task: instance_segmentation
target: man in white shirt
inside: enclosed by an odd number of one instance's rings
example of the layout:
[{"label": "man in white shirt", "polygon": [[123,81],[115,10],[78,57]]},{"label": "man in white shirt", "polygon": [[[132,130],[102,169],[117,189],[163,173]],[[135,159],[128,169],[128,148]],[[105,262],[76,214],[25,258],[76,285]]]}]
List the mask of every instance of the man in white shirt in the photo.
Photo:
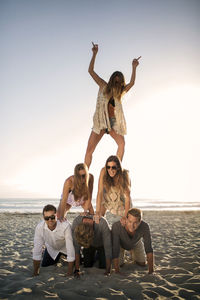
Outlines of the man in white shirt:
[{"label": "man in white shirt", "polygon": [[40,264],[42,256],[43,251],[43,247],[45,244],[45,249],[42,262],[42,267],[44,267],[55,264],[57,263],[61,255],[63,254],[67,256],[68,266],[68,270],[67,275],[71,275],[73,271],[73,267],[75,259],[75,253],[74,249],[72,236],[70,223],[67,221],[61,222],[57,219],[56,212],[56,208],[52,205],[46,205],[43,209],[43,216],[44,220],[41,221],[37,226],[35,230],[34,243],[33,256],[33,260],[34,276],[39,275]]}]

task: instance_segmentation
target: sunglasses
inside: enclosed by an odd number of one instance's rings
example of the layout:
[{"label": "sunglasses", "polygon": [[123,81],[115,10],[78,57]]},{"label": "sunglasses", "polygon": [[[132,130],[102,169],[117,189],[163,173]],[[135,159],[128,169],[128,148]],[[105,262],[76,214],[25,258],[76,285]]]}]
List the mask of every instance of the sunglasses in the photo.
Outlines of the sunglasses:
[{"label": "sunglasses", "polygon": [[106,166],[106,168],[107,170],[112,169],[113,170],[117,170],[117,167],[115,166]]},{"label": "sunglasses", "polygon": [[85,179],[86,175],[87,174],[83,174],[79,176],[83,179]]},{"label": "sunglasses", "polygon": [[55,215],[50,215],[52,216],[44,216],[44,220],[47,221],[50,219],[53,220],[55,220]]}]

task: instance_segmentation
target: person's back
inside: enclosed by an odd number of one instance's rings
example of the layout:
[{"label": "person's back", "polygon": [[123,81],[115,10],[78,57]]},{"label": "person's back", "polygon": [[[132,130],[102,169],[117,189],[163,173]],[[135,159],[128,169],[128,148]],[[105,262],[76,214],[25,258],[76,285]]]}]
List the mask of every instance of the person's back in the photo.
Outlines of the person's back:
[{"label": "person's back", "polygon": [[76,268],[76,272],[79,273],[80,255],[81,247],[83,247],[83,259],[84,267],[92,267],[95,261],[96,253],[98,253],[99,259],[99,268],[106,268],[106,272],[110,274],[110,270],[112,254],[111,232],[109,226],[105,218],[100,218],[99,223],[95,223],[92,216],[82,216],[80,215],[73,220],[72,227],[72,232],[75,251],[76,263],[75,261]]}]

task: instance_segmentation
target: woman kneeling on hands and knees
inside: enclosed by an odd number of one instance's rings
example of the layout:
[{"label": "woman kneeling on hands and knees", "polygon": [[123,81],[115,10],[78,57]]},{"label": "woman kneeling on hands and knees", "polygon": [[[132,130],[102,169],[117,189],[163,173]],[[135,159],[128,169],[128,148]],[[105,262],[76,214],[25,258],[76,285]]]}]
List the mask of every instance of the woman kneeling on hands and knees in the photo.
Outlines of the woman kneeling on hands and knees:
[{"label": "woman kneeling on hands and knees", "polygon": [[84,213],[82,214],[87,214],[88,211],[90,214],[94,214],[93,205],[92,207],[91,199],[92,201],[93,183],[94,179],[92,174],[89,174],[88,170],[87,165],[83,163],[80,163],[75,166],[74,173],[75,174],[67,178],[64,184],[63,191],[59,206],[57,215],[60,220],[63,220],[66,213],[71,207],[75,207],[80,206],[84,209]]},{"label": "woman kneeling on hands and knees", "polygon": [[99,178],[98,190],[96,208],[96,217],[104,216],[107,210],[110,212],[110,217],[112,217],[113,222],[120,220],[122,224],[125,224],[125,220],[127,215],[128,209],[129,211],[131,201],[130,196],[130,181],[128,171],[122,168],[121,163],[118,157],[112,154],[107,160],[104,168],[101,170]]}]

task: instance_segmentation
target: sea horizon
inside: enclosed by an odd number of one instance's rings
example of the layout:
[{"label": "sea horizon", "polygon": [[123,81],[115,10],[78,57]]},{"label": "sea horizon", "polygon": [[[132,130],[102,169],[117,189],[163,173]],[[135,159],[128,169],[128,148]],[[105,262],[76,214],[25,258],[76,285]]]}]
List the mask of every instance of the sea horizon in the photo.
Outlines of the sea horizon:
[{"label": "sea horizon", "polygon": [[[51,204],[58,207],[60,199],[56,198],[31,198],[25,197],[21,198],[17,197],[15,198],[0,198],[0,214],[5,212],[10,213],[41,213],[44,206],[48,204]],[[200,211],[200,202],[196,201],[180,202],[182,201],[168,201],[160,199],[148,199],[132,199],[132,206],[139,208],[144,211],[150,210],[153,211]],[[82,211],[82,207],[74,207],[70,209],[70,212],[78,212]],[[96,206],[95,199],[93,199],[92,202],[95,211]]]}]

